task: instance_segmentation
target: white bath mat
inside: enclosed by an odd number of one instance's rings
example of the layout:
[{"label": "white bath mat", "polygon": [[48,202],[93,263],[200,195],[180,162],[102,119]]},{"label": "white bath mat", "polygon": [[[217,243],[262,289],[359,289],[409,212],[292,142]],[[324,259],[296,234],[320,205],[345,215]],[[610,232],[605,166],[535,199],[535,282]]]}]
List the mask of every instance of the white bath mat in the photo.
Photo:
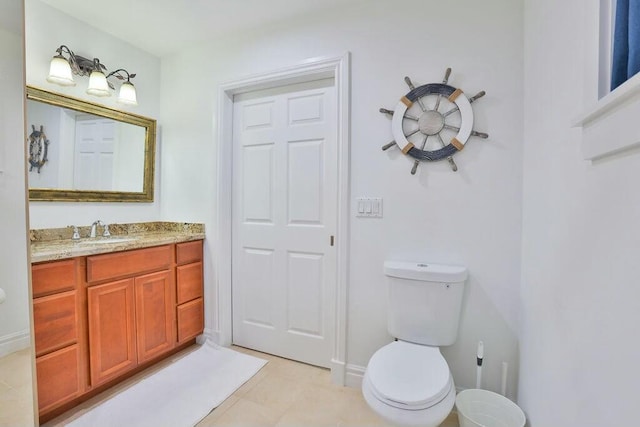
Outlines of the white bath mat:
[{"label": "white bath mat", "polygon": [[87,412],[66,425],[76,427],[192,427],[254,375],[266,364],[264,360],[218,346],[207,342],[198,349]]}]

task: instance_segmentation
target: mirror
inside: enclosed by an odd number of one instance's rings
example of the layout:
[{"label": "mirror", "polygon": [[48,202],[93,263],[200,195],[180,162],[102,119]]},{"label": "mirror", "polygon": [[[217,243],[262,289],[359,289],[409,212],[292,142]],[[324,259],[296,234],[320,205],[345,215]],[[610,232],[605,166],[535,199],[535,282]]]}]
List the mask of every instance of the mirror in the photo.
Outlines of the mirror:
[{"label": "mirror", "polygon": [[153,202],[156,120],[106,107],[33,87],[27,87],[26,116],[28,139],[27,144],[29,195],[30,201],[125,202]]}]

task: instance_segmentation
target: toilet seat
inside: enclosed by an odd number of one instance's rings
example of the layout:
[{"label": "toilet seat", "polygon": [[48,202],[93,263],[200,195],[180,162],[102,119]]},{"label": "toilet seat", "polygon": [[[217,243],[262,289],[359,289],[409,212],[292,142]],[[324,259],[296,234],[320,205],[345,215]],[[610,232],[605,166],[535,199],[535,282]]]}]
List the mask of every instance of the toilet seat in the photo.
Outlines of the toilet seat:
[{"label": "toilet seat", "polygon": [[431,407],[442,401],[451,391],[453,384],[449,368],[438,347],[433,347],[415,344],[403,341],[396,341],[380,349],[373,355],[368,365],[366,374],[370,385],[372,394],[379,400],[393,407],[408,410],[419,410]]}]

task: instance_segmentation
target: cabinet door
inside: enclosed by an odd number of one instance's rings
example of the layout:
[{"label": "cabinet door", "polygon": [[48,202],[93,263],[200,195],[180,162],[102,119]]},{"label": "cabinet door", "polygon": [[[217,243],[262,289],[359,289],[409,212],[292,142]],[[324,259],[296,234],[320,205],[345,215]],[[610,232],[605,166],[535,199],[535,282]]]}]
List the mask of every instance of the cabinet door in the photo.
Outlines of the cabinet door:
[{"label": "cabinet door", "polygon": [[107,381],[137,365],[136,352],[134,293],[134,279],[128,279],[96,286],[92,286],[87,289],[88,310],[90,363],[91,381],[94,386]]},{"label": "cabinet door", "polygon": [[173,348],[176,342],[175,335],[174,304],[172,275],[170,270],[137,277],[135,281],[137,341],[138,359],[139,364]]}]

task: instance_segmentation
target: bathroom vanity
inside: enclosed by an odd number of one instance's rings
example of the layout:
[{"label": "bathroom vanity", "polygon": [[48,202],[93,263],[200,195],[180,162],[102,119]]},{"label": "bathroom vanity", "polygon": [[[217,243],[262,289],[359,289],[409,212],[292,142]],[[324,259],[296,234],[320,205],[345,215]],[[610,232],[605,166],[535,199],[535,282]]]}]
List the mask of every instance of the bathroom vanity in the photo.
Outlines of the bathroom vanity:
[{"label": "bathroom vanity", "polygon": [[[47,233],[43,230],[32,232],[32,265],[33,305],[39,411],[41,423],[48,420],[105,389],[162,359],[194,343],[195,337],[202,333],[204,324],[203,281],[203,248],[204,230],[192,224],[154,223],[148,227],[135,226],[135,232],[114,235],[110,238],[37,240]],[[126,226],[111,226],[121,233]],[[57,234],[68,233],[63,228]]]}]

